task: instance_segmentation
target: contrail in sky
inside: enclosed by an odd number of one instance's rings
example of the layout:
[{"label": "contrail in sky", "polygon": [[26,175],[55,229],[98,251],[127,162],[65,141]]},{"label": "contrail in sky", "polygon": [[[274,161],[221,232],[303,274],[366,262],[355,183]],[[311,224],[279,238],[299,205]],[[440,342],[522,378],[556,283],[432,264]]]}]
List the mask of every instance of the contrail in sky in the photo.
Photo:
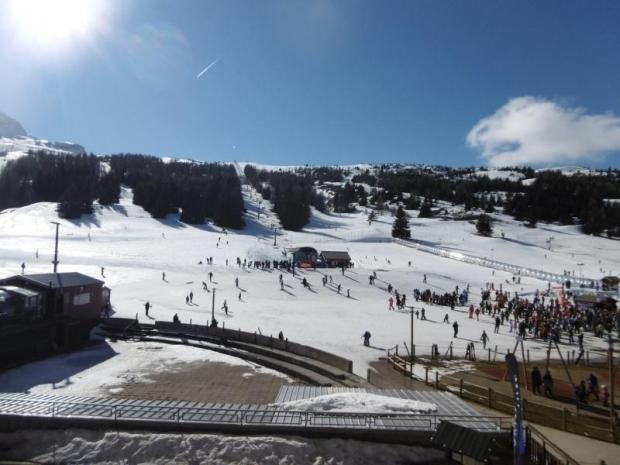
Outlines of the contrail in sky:
[{"label": "contrail in sky", "polygon": [[219,58],[218,58],[203,69],[196,77],[198,79],[204,74],[211,68],[219,61]]}]

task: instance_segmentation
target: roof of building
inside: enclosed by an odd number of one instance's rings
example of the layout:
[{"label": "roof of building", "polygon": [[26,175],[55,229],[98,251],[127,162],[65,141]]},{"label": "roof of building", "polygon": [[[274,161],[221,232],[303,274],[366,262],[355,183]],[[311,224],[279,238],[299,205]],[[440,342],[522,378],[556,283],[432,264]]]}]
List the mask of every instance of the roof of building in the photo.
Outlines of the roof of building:
[{"label": "roof of building", "polygon": [[2,285],[4,286],[0,286],[0,291],[6,291],[9,293],[23,295],[21,296],[27,297],[36,296],[40,294],[36,292],[29,289],[26,289],[21,287],[9,285]]},{"label": "roof of building", "polygon": [[344,251],[323,251],[322,250],[321,255],[325,260],[351,260],[351,258],[348,252]]},{"label": "roof of building", "polygon": [[103,281],[91,277],[77,272],[70,272],[66,273],[49,273],[37,274],[17,275],[7,279],[21,278],[20,279],[26,282],[42,286],[54,288],[73,287],[97,284],[103,284]]},{"label": "roof of building", "polygon": [[308,246],[303,246],[305,247],[301,247],[289,248],[288,251],[289,253],[293,253],[293,254],[298,252],[307,253],[318,253],[316,249],[313,248]]}]

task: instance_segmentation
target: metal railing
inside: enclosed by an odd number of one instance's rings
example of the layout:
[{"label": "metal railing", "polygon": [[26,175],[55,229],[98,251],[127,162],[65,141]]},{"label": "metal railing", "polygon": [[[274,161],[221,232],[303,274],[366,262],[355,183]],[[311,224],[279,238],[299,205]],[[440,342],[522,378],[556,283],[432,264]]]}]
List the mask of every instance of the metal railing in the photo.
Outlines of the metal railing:
[{"label": "metal railing", "polygon": [[396,243],[422,251],[447,258],[463,262],[495,269],[512,273],[516,275],[531,277],[550,282],[563,283],[568,280],[575,285],[584,287],[593,288],[599,280],[590,278],[584,278],[562,275],[525,267],[510,264],[490,259],[471,256],[459,252],[455,252],[442,248],[427,246],[411,240],[406,240],[395,238],[392,240]]},{"label": "metal railing", "polygon": [[496,431],[509,429],[512,421],[509,417],[498,417],[433,414],[380,413],[316,412],[284,410],[277,408],[255,408],[245,409],[240,406],[230,408],[184,407],[149,405],[108,405],[99,403],[16,398],[4,398],[0,397],[0,416],[7,415],[40,416],[56,418],[85,418],[113,420],[120,423],[124,421],[158,421],[191,424],[208,424],[259,425],[270,427],[356,429],[383,430],[435,431],[443,420],[467,425],[475,429]]}]

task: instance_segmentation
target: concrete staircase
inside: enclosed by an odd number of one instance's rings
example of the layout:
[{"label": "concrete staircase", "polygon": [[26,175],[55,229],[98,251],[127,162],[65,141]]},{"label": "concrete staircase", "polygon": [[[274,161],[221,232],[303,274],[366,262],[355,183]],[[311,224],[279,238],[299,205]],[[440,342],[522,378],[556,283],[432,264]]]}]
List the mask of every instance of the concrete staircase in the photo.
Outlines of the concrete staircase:
[{"label": "concrete staircase", "polygon": [[131,320],[114,318],[104,320],[101,328],[107,337],[128,340],[135,340],[174,344],[181,344],[214,351],[237,357],[283,373],[312,385],[318,386],[371,387],[366,380],[350,372],[327,362],[336,356],[305,346],[307,355],[317,353],[317,358],[285,350],[290,344],[278,342],[279,347],[273,347],[273,341],[267,343],[265,338],[254,338],[255,342],[246,342],[253,339],[246,333],[238,332],[246,340],[237,340],[232,338],[237,332],[228,332],[225,338],[220,335],[210,335],[208,329],[194,327],[190,331],[184,326],[141,324]]}]

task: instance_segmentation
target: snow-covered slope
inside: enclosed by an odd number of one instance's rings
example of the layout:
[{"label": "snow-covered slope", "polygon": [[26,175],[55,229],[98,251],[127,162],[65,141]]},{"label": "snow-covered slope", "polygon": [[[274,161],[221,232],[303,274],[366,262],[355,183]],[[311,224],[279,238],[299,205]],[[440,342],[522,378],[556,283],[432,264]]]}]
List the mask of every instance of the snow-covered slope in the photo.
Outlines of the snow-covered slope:
[{"label": "snow-covered slope", "polygon": [[25,155],[30,150],[34,151],[43,150],[51,153],[76,154],[84,153],[85,149],[81,145],[70,142],[56,142],[43,139],[38,139],[28,135],[22,125],[17,121],[0,112],[0,171],[7,161],[16,159]]},{"label": "snow-covered slope", "polygon": [[[312,345],[353,359],[355,372],[364,375],[368,363],[383,354],[385,349],[409,340],[409,313],[388,311],[388,282],[408,297],[408,304],[422,307],[411,298],[414,287],[442,293],[471,285],[471,302],[479,302],[481,289],[489,282],[525,296],[547,287],[547,283],[523,277],[519,286],[512,283],[512,275],[431,255],[391,242],[390,234],[393,217],[385,215],[369,226],[364,211],[350,214],[322,214],[314,211],[310,224],[302,232],[277,232],[277,246],[273,246],[275,218],[268,203],[263,201],[259,220],[259,196],[244,185],[247,228],[225,234],[213,225],[192,226],[181,223],[172,215],[165,220],[154,220],[141,208],[132,204],[132,191],[124,189],[120,206],[96,207],[96,213],[76,221],[58,220],[53,203],[40,203],[0,213],[0,277],[19,273],[23,261],[27,272],[50,272],[55,230],[50,221],[60,221],[60,271],[77,271],[99,277],[103,266],[106,284],[111,288],[115,315],[146,320],[144,302],[152,303],[150,314],[157,319],[170,321],[176,312],[183,321],[204,324],[210,319],[212,293],[201,289],[203,280],[216,289],[215,317],[228,327],[277,335],[281,329],[289,339]],[[536,229],[525,228],[506,216],[497,215],[496,237],[488,238],[477,236],[473,223],[418,218],[415,211],[410,226],[413,237],[425,244],[437,245],[463,253],[560,273],[567,269],[595,278],[620,271],[620,242],[582,235],[574,226],[539,225]],[[443,352],[453,340],[456,354],[463,355],[469,341],[478,341],[483,328],[491,335],[490,345],[504,351],[515,344],[506,324],[497,335],[492,334],[492,320],[484,315],[479,322],[467,318],[465,306],[452,311],[446,307],[425,305],[427,321],[415,321],[414,340],[419,352],[428,353],[435,342]],[[286,247],[311,246],[319,250],[348,250],[356,266],[343,276],[339,270],[300,271],[294,276],[284,273],[285,290],[281,290],[278,281],[279,272],[237,268],[236,258],[252,260],[281,259]],[[458,339],[452,339],[452,326],[440,323],[446,313],[461,325]],[[542,350],[532,352],[532,356],[546,356],[541,343],[527,341],[528,345]],[[361,336],[368,329],[372,334],[371,347],[363,347]],[[368,285],[368,277],[374,270],[378,278],[375,286]],[[312,284],[311,291],[300,286],[302,276]],[[321,280],[324,274],[334,281],[323,287]],[[187,306],[185,298],[192,291],[194,303]],[[230,310],[227,317],[221,308],[225,299]],[[205,257],[213,257],[213,266],[206,265]],[[213,282],[209,282],[209,271],[214,273]]]}]

